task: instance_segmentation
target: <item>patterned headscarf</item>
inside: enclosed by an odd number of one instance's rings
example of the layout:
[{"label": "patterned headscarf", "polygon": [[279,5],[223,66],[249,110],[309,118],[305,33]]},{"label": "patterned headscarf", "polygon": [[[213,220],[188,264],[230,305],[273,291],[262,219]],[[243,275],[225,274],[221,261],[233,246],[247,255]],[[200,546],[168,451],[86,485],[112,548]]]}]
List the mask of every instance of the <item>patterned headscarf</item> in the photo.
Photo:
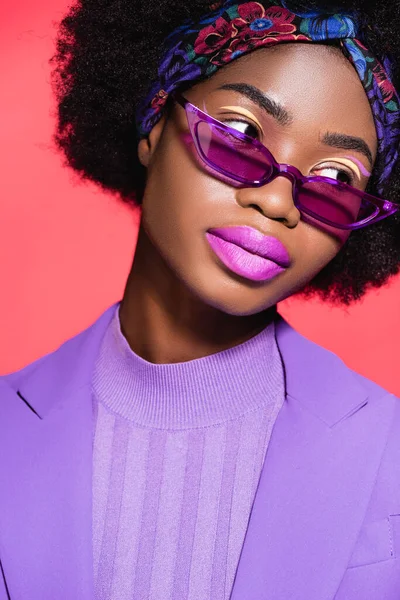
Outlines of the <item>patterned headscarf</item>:
[{"label": "patterned headscarf", "polygon": [[173,31],[165,40],[165,52],[158,70],[158,78],[137,111],[137,127],[141,137],[145,137],[162,115],[168,96],[181,85],[207,78],[220,68],[235,59],[255,49],[283,42],[323,42],[327,40],[337,40],[343,53],[355,67],[367,95],[374,117],[378,141],[377,171],[378,175],[377,187],[380,194],[398,157],[400,140],[400,100],[390,78],[390,64],[386,58],[380,63],[357,37],[359,27],[355,16],[342,10],[339,14],[324,14],[309,12],[294,13],[287,8],[287,2],[281,2],[282,6],[271,6],[268,0],[256,2],[228,0],[196,22],[188,21]]}]

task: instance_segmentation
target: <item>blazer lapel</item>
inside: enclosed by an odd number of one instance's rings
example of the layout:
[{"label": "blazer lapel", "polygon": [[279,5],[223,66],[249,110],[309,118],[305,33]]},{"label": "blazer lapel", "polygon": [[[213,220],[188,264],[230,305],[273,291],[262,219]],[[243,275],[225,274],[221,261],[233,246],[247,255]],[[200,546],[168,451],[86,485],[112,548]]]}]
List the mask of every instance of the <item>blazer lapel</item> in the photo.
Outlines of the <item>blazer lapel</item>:
[{"label": "blazer lapel", "polygon": [[[393,397],[387,396],[387,402],[368,402],[366,389],[359,384],[355,375],[343,365],[337,357],[302,337],[281,319],[277,327],[277,340],[285,367],[287,397],[276,422],[262,471],[230,600],[333,600],[348,563],[366,511],[392,419],[394,404]],[[382,395],[382,390],[371,383],[371,396]]]},{"label": "blazer lapel", "polygon": [[[287,398],[276,422],[257,490],[232,594],[232,600],[332,600],[342,577],[366,509],[391,419],[391,404],[367,403],[366,392],[337,358],[300,336],[284,320],[277,324],[277,338],[286,373]],[[93,600],[92,520],[92,410],[90,388],[91,373],[99,344],[115,309],[115,305],[107,310],[94,325],[66,343],[56,352],[36,363],[19,382],[18,375],[5,378],[15,389],[0,382],[0,558],[11,599],[50,600],[63,597],[78,600]]]}]

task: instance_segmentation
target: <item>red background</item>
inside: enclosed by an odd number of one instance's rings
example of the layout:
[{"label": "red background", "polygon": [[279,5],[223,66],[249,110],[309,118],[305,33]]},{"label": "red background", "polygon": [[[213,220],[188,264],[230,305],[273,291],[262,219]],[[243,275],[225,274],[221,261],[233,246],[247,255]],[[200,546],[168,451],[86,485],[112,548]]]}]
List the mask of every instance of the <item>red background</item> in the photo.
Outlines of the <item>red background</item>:
[{"label": "red background", "polygon": [[[136,212],[91,185],[81,183],[71,172],[62,166],[62,158],[53,149],[51,139],[54,122],[54,103],[51,92],[49,59],[54,49],[55,25],[70,3],[65,0],[17,0],[0,5],[0,67],[1,83],[0,106],[0,158],[1,180],[0,213],[0,373],[4,374],[17,369],[53,349],[94,321],[106,307],[121,297],[135,247],[138,217]],[[349,309],[333,308],[316,301],[308,302],[290,299],[280,305],[280,312],[303,334],[338,354],[351,367],[400,396],[400,375],[398,367],[400,324],[399,298],[400,278],[396,277],[383,289],[369,293],[362,302]]]}]

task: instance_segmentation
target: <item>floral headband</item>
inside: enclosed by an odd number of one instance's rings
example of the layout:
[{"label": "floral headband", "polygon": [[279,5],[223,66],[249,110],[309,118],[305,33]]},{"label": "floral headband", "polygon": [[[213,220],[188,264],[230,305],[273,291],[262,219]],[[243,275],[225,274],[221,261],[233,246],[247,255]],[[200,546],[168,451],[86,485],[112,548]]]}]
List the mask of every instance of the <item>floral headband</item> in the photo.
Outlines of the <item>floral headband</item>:
[{"label": "floral headband", "polygon": [[187,22],[173,31],[165,40],[165,52],[158,70],[158,78],[137,111],[137,127],[141,137],[145,137],[161,117],[169,95],[182,84],[206,78],[231,61],[255,49],[283,42],[319,42],[327,40],[338,40],[343,53],[355,67],[366,92],[374,117],[378,141],[378,154],[377,169],[379,174],[377,185],[380,194],[398,157],[400,141],[400,100],[391,81],[389,61],[384,59],[385,68],[356,37],[358,28],[357,22],[350,13],[331,14],[309,13],[294,14],[284,6],[270,6],[268,0],[257,2],[227,0],[220,7],[204,16],[197,22]]}]

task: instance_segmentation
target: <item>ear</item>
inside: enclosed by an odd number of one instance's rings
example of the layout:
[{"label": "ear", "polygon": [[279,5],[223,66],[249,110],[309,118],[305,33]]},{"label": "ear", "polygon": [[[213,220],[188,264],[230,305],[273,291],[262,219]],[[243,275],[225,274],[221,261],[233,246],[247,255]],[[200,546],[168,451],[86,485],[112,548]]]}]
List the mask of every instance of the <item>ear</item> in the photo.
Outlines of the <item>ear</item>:
[{"label": "ear", "polygon": [[147,168],[149,166],[152,157],[157,147],[163,131],[165,124],[166,120],[166,116],[164,114],[162,117],[154,126],[147,137],[140,140],[138,146],[138,156],[140,161],[143,166]]}]

